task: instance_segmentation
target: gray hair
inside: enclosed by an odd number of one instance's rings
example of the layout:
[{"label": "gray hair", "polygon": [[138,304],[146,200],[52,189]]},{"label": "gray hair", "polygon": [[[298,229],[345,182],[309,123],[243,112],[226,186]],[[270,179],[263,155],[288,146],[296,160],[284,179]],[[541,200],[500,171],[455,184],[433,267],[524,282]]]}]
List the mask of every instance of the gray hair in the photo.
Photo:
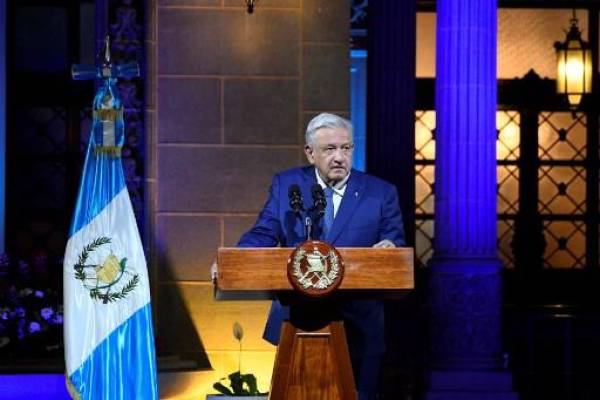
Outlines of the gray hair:
[{"label": "gray hair", "polygon": [[326,113],[321,113],[313,118],[308,124],[305,135],[305,143],[310,146],[314,141],[314,136],[316,132],[320,129],[325,128],[335,129],[336,128],[341,128],[347,130],[351,138],[353,137],[353,128],[352,123],[348,120],[344,118],[334,114]]}]

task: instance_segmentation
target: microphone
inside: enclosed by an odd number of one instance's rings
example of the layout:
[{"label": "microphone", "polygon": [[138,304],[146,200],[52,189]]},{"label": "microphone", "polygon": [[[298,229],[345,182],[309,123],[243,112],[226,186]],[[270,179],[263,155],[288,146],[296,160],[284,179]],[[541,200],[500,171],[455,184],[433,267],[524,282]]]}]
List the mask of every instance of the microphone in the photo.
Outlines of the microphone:
[{"label": "microphone", "polygon": [[304,211],[303,201],[302,198],[299,186],[296,184],[292,184],[288,189],[289,204],[295,214],[299,214],[301,210]]},{"label": "microphone", "polygon": [[313,184],[311,189],[312,195],[314,202],[314,208],[317,212],[317,216],[320,217],[325,213],[325,209],[327,204],[326,198],[324,192],[322,188],[319,184]]}]

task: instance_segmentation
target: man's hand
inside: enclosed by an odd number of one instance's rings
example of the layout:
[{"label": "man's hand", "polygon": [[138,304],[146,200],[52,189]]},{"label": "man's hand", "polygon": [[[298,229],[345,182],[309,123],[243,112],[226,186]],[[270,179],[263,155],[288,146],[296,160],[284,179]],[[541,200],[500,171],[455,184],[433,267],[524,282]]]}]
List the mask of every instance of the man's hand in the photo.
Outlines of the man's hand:
[{"label": "man's hand", "polygon": [[385,239],[381,241],[372,246],[375,248],[395,248],[396,246],[393,242],[387,239]]},{"label": "man's hand", "polygon": [[211,279],[214,285],[216,283],[218,274],[218,268],[217,261],[218,260],[214,259],[211,265],[210,270]]}]

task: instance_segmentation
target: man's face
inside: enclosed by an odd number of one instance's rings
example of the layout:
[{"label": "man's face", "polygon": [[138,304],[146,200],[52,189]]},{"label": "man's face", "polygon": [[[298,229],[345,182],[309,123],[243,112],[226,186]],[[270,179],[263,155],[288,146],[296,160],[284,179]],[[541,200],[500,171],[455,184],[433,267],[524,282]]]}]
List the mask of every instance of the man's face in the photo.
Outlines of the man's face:
[{"label": "man's face", "polygon": [[352,164],[352,154],[353,146],[352,139],[348,131],[342,128],[321,128],[315,132],[312,144],[307,144],[305,148],[305,153],[310,164],[315,166],[324,182],[328,185],[333,185],[342,180],[349,174]]}]

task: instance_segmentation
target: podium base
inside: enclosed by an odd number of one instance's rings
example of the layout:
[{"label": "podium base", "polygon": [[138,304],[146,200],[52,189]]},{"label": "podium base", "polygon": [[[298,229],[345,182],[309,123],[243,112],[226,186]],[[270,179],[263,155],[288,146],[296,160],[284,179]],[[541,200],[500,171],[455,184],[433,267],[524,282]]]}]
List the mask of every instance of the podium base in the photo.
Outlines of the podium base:
[{"label": "podium base", "polygon": [[340,400],[356,400],[357,397],[343,323],[339,321],[334,321],[322,328],[314,331],[304,331],[295,327],[290,322],[283,322],[281,338],[277,351],[271,388],[269,396],[269,400],[300,400],[317,399]]}]

